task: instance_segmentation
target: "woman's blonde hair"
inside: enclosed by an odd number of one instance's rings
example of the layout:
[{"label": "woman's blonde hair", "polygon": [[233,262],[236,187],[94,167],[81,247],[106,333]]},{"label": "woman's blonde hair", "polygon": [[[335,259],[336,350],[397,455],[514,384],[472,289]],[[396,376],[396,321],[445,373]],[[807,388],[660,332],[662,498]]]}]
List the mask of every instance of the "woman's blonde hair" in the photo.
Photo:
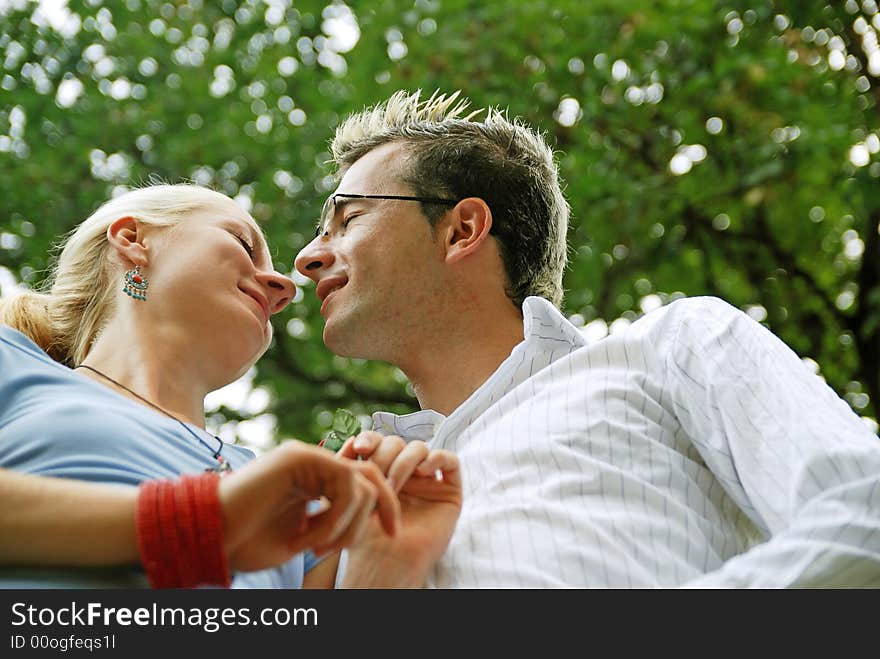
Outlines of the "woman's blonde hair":
[{"label": "woman's blonde hair", "polygon": [[133,217],[145,225],[162,227],[175,225],[189,213],[223,201],[232,202],[229,198],[210,189],[188,184],[150,186],[127,192],[105,203],[68,235],[50,275],[39,291],[24,291],[8,299],[0,299],[0,321],[24,333],[57,361],[72,366],[81,363],[89,351],[99,332],[114,310],[115,287],[123,282],[114,279],[114,271],[109,258],[108,227],[120,217]]}]

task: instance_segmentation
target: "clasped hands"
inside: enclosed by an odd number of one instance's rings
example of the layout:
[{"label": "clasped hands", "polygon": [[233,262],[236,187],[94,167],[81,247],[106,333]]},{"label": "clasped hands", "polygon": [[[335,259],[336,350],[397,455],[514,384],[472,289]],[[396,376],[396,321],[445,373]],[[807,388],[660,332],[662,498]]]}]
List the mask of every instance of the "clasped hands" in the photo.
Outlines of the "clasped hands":
[{"label": "clasped hands", "polygon": [[[445,551],[461,509],[462,489],[458,458],[447,450],[431,449],[422,441],[405,442],[400,438],[367,431],[349,439],[335,455],[325,449],[293,441],[277,447],[221,480],[219,494],[224,513],[225,539],[231,569],[238,571],[250,571],[278,565],[308,548],[320,557],[349,547],[348,585],[375,587],[419,585],[428,570]],[[309,503],[315,500],[323,502],[315,513]]]}]

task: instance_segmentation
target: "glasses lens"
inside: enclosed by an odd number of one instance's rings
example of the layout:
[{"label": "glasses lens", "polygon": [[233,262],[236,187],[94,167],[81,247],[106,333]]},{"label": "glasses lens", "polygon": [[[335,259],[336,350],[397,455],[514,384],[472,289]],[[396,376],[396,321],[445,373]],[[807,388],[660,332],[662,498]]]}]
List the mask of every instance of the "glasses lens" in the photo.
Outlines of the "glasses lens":
[{"label": "glasses lens", "polygon": [[325,202],[322,209],[318,226],[316,228],[316,237],[324,233],[332,217],[335,206],[335,195],[331,195]]}]

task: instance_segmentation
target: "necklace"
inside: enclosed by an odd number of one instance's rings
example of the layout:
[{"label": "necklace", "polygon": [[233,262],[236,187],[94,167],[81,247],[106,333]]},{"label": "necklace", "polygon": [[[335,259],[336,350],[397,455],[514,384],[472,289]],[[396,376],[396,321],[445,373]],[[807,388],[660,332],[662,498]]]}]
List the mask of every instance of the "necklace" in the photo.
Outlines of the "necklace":
[{"label": "necklace", "polygon": [[211,452],[213,458],[219,463],[215,467],[206,469],[205,471],[222,473],[231,471],[231,467],[229,463],[221,454],[224,443],[219,437],[211,435],[219,442],[219,447],[216,451],[212,448],[188,426],[182,421],[159,406],[153,403],[149,400],[141,396],[129,388],[98,370],[90,366],[84,364],[80,364],[73,370],[82,368],[90,371],[119,387],[149,406],[166,416],[176,421],[191,435],[201,444]]}]

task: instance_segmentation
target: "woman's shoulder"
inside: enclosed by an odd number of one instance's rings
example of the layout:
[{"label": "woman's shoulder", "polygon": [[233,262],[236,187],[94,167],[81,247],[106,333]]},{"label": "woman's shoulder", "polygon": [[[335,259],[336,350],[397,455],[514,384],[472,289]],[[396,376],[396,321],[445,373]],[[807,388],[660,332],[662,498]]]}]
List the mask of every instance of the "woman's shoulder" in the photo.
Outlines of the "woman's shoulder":
[{"label": "woman's shoulder", "polygon": [[26,335],[7,325],[0,323],[0,351],[7,352],[11,355],[29,356],[51,361],[55,361],[49,355]]},{"label": "woman's shoulder", "polygon": [[47,363],[58,364],[54,360],[33,341],[23,333],[7,325],[0,323],[0,360],[6,361],[7,360],[11,361],[27,359],[36,359]]}]

